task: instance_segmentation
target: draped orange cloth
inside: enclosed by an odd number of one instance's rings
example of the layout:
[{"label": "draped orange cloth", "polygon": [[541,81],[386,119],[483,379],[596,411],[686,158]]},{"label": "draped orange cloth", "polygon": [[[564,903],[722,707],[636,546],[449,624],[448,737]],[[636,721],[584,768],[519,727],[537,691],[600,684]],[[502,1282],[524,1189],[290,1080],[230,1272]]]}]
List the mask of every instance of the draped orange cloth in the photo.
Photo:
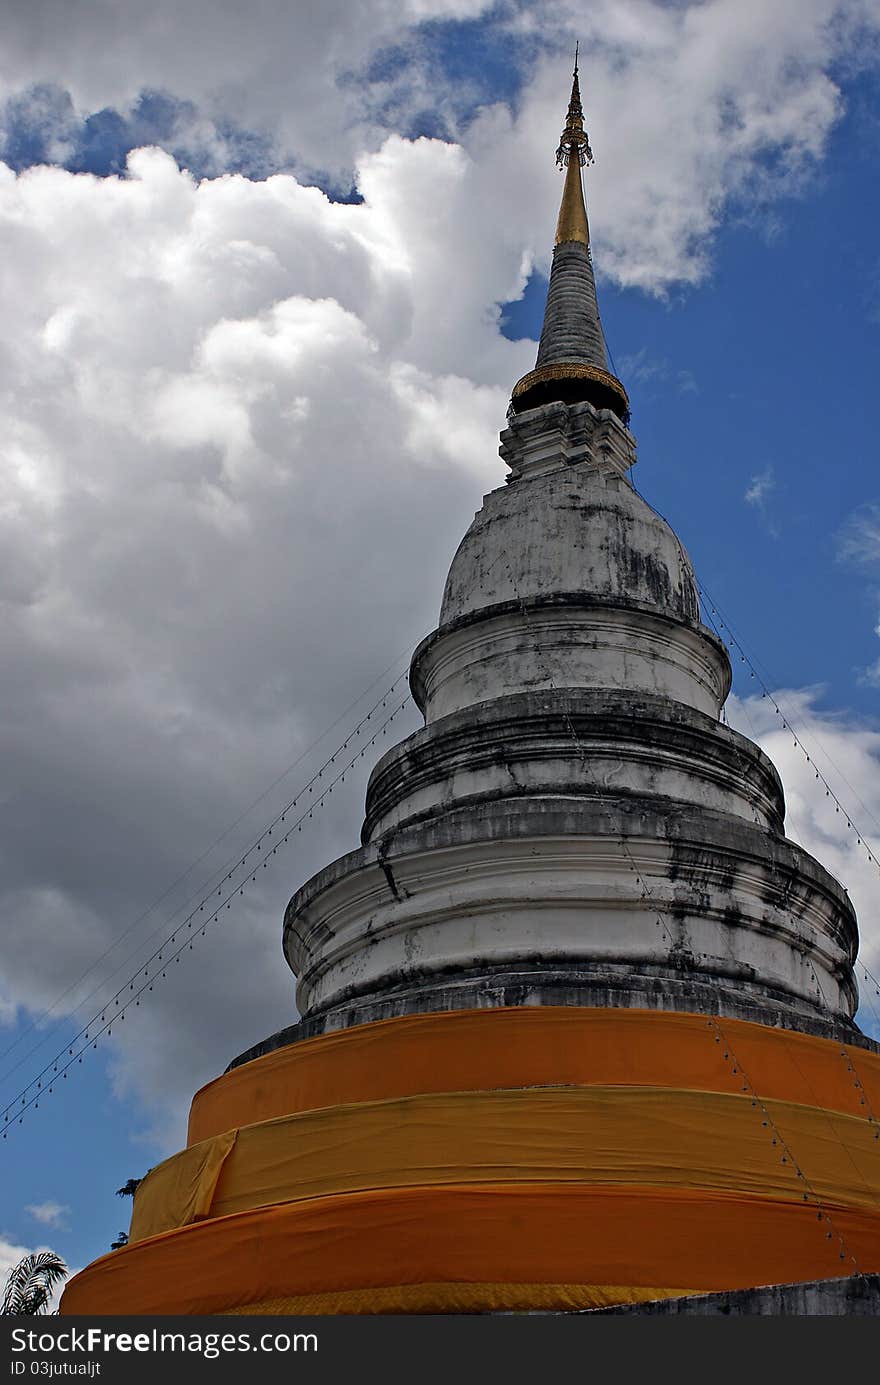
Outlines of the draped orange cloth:
[{"label": "draped orange cloth", "polygon": [[[444,1012],[381,1021],[295,1043],[230,1071],[203,1087],[192,1100],[188,1143],[195,1143],[224,1130],[319,1107],[433,1092],[551,1085],[635,1085],[740,1092],[743,1084],[707,1016],[693,1014],[566,1007],[513,1007],[479,1011]],[[880,1056],[809,1035],[726,1018],[717,1022],[743,1072],[756,1075],[761,1096],[816,1105],[857,1115],[866,1112],[841,1053],[850,1054],[875,1110],[880,1117]]]},{"label": "draped orange cloth", "polygon": [[880,1055],[857,1047],[740,1021],[693,1015],[571,1007],[450,1012],[383,1021],[295,1044],[235,1069],[196,1094],[188,1148],[153,1170],[137,1190],[130,1245],[97,1261],[70,1281],[61,1304],[62,1313],[282,1313],[439,1312],[582,1308],[721,1289],[880,1270]]},{"label": "draped orange cloth", "polygon": [[199,1223],[143,1241],[101,1258],[70,1281],[61,1304],[65,1314],[145,1314],[256,1311],[266,1303],[278,1312],[440,1312],[538,1308],[566,1310],[640,1300],[646,1287],[654,1297],[837,1276],[855,1271],[880,1271],[880,1222],[876,1214],[854,1209],[831,1209],[833,1233],[808,1204],[734,1195],[651,1188],[590,1188],[539,1184],[380,1190],[287,1203]]},{"label": "draped orange cloth", "polygon": [[[210,1215],[219,1216],[288,1200],[391,1187],[540,1182],[691,1188],[801,1200],[807,1188],[787,1151],[796,1150],[799,1165],[809,1169],[809,1191],[816,1201],[880,1210],[880,1146],[868,1121],[819,1108],[771,1101],[758,1111],[748,1096],[637,1087],[586,1087],[438,1094],[328,1108],[264,1122],[241,1130],[233,1142],[228,1132],[185,1150],[154,1169],[138,1189],[130,1235],[133,1242]],[[197,1172],[201,1167],[205,1193],[199,1194]]]}]

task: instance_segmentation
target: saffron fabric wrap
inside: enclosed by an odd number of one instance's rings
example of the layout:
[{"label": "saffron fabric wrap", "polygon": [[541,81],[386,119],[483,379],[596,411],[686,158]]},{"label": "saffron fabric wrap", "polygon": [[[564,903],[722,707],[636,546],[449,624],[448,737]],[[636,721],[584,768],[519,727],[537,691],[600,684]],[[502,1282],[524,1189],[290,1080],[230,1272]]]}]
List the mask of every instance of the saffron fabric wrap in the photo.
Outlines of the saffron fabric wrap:
[{"label": "saffron fabric wrap", "polygon": [[832,1210],[832,1239],[813,1208],[803,1203],[686,1191],[508,1184],[474,1188],[463,1184],[439,1189],[393,1189],[292,1202],[194,1224],[106,1255],[71,1280],[62,1300],[62,1312],[76,1314],[255,1312],[268,1303],[278,1312],[454,1312],[524,1308],[577,1309],[653,1297],[839,1276],[858,1269],[880,1270],[880,1223],[876,1214],[846,1209]]},{"label": "saffron fabric wrap", "polygon": [[799,1164],[809,1169],[809,1188],[819,1201],[880,1210],[880,1146],[868,1121],[818,1108],[772,1101],[757,1109],[749,1096],[638,1087],[587,1087],[437,1094],[327,1108],[242,1128],[233,1144],[228,1132],[196,1145],[155,1168],[139,1188],[129,1237],[134,1242],[208,1216],[221,1216],[283,1201],[407,1186],[541,1182],[691,1188],[801,1200],[807,1188],[785,1150],[796,1150]]},{"label": "saffron fabric wrap", "polygon": [[60,1305],[64,1313],[437,1312],[585,1308],[695,1292],[880,1270],[880,1055],[860,1048],[740,1021],[654,1012],[535,1008],[443,1013],[379,1022],[292,1045],[229,1072],[195,1096],[188,1148],[153,1170],[137,1191],[129,1246],[99,1260],[71,1280]]},{"label": "saffron fabric wrap", "polygon": [[863,1115],[866,1109],[841,1054],[849,1055],[880,1118],[880,1058],[868,1052],[802,1033],[745,1022],[675,1012],[565,1007],[510,1007],[479,1011],[442,1012],[381,1021],[291,1044],[229,1071],[200,1089],[192,1101],[188,1143],[195,1143],[225,1130],[319,1107],[434,1092],[555,1085],[633,1085],[741,1092],[743,1073],[754,1076],[762,1097],[793,1101]]}]

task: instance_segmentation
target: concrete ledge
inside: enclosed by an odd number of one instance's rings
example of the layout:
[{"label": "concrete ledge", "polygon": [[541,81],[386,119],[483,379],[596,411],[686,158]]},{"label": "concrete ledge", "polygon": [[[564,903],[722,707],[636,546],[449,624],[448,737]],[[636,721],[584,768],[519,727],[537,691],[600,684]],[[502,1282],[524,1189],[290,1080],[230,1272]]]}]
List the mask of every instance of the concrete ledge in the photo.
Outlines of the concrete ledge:
[{"label": "concrete ledge", "polygon": [[599,1309],[587,1310],[590,1314],[667,1316],[674,1315],[713,1316],[880,1316],[880,1274],[867,1274],[838,1279],[768,1286]]},{"label": "concrete ledge", "polygon": [[299,981],[296,1003],[307,1018],[417,980],[423,993],[443,977],[473,967],[485,977],[511,969],[606,968],[617,963],[633,974],[669,967],[685,980],[784,992],[795,1007],[851,1015],[858,1000],[852,970],[857,938],[853,910],[839,884],[792,843],[736,818],[654,797],[621,794],[614,798],[571,800],[540,797],[498,801],[476,813],[466,801],[444,817],[393,834],[339,860],[302,887],[289,903],[284,926],[284,952]]},{"label": "concrete ledge", "polygon": [[404,987],[380,995],[369,996],[305,1020],[301,1019],[251,1046],[228,1063],[226,1072],[278,1049],[336,1030],[413,1013],[515,1006],[565,1005],[647,1009],[725,1016],[808,1034],[880,1053],[880,1046],[857,1028],[853,1021],[796,1012],[787,996],[754,995],[740,987],[725,987],[693,980],[689,983],[658,970],[653,976],[626,976],[621,973],[589,976],[572,969],[552,975],[515,971],[489,978],[467,973],[445,978],[445,984],[422,992]]},{"label": "concrete ledge", "polygon": [[373,769],[367,789],[363,844],[401,828],[449,813],[466,797],[476,812],[494,811],[499,800],[531,797],[590,799],[627,791],[726,813],[782,834],[784,809],[782,785],[773,764],[753,742],[688,706],[649,693],[637,696],[598,689],[518,693],[486,702],[435,721],[385,753]]},{"label": "concrete ledge", "polygon": [[[575,591],[559,591],[519,600],[504,599],[444,623],[422,640],[412,655],[409,681],[414,700],[429,722],[480,702],[541,687],[615,690],[635,695],[653,692],[716,717],[731,687],[731,670],[727,651],[714,634],[697,619],[684,618],[680,612],[666,612],[650,601]],[[638,655],[637,668],[620,659],[622,650]]]}]

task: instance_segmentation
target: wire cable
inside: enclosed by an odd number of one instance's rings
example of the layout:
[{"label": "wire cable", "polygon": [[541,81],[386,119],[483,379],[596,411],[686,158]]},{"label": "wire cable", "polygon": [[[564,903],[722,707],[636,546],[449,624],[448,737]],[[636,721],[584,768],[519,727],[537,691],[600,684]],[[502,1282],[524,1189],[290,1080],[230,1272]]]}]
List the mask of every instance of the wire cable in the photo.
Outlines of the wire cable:
[{"label": "wire cable", "polygon": [[[42,1024],[56,1008],[162,904],[168,897],[245,819],[279,784],[283,782],[409,652],[409,644],[338,717],[248,805],[154,901],[73,981],[38,1015],[34,1017],[0,1053],[0,1061],[7,1057],[25,1038]],[[20,1059],[0,1076],[0,1081],[4,1081],[55,1035],[70,1016],[65,1016]],[[95,986],[70,1013],[75,1014],[85,1005],[125,967],[133,956],[132,951],[116,969]],[[209,887],[203,884],[176,908],[172,917],[186,908],[191,901]],[[229,861],[214,872],[214,884],[225,878]],[[145,947],[167,923],[166,919],[138,946]],[[402,674],[385,694],[389,695],[401,680]]]}]

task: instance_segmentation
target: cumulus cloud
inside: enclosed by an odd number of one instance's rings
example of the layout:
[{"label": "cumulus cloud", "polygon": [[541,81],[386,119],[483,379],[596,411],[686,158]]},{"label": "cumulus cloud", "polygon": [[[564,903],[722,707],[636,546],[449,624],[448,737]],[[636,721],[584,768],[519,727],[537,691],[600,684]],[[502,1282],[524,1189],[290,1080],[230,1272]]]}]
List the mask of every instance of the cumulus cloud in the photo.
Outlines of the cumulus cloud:
[{"label": "cumulus cloud", "polygon": [[[752,207],[797,190],[826,147],[827,137],[842,112],[842,97],[830,71],[836,57],[851,53],[859,37],[880,31],[877,8],[862,0],[781,0],[770,7],[759,0],[712,0],[708,3],[665,5],[646,0],[600,0],[585,12],[581,4],[556,5],[535,17],[530,7],[520,13],[520,25],[535,26],[546,19],[560,45],[579,33],[588,58],[582,77],[596,164],[589,174],[598,265],[621,283],[663,292],[672,282],[699,283],[711,265],[711,236],[731,201]],[[558,107],[559,59],[540,62],[525,95],[517,127],[529,164],[540,165],[535,142],[552,123],[551,110]]]},{"label": "cumulus cloud", "polygon": [[[363,203],[340,206],[286,174],[259,184],[234,176],[198,184],[158,149],[133,154],[128,178],[106,180],[43,167],[0,182],[0,267],[7,309],[0,348],[0,385],[6,403],[0,592],[6,617],[3,648],[4,864],[0,914],[7,939],[2,988],[5,999],[38,1011],[53,1002],[170,881],[369,684],[433,624],[450,555],[484,491],[503,479],[496,446],[510,383],[531,364],[533,346],[502,339],[490,306],[518,273],[518,260],[478,245],[468,261],[459,216],[472,166],[463,150],[392,139],[362,169]],[[116,1086],[146,1096],[179,1120],[187,1093],[241,1047],[294,1017],[293,983],[280,958],[280,916],[286,897],[305,875],[357,839],[357,794],[333,825],[303,834],[304,851],[243,897],[216,945],[202,947],[114,1036]],[[460,279],[447,284],[445,314],[433,265],[446,234],[460,260]],[[98,971],[106,975],[162,921],[151,915]],[[94,987],[93,974],[52,1012],[57,1020]],[[438,219],[422,195],[427,184],[444,212]],[[236,851],[254,818],[226,846]]]},{"label": "cumulus cloud", "polygon": [[[374,120],[365,108],[361,82],[374,57],[390,44],[401,44],[417,26],[432,21],[473,19],[489,8],[488,0],[359,0],[324,0],[321,5],[290,4],[288,0],[262,0],[256,9],[246,10],[229,0],[189,0],[185,6],[163,0],[148,8],[110,0],[95,0],[74,15],[64,0],[37,0],[32,4],[11,6],[0,63],[0,84],[9,94],[51,83],[69,92],[76,110],[83,116],[107,108],[129,113],[144,91],[165,91],[185,103],[176,138],[223,159],[229,123],[272,136],[282,153],[313,169],[352,172],[355,154],[376,138]],[[372,105],[380,106],[392,93],[395,80],[380,69],[369,84]]]},{"label": "cumulus cloud", "polygon": [[63,1228],[66,1223],[66,1214],[70,1211],[70,1207],[53,1200],[47,1200],[41,1203],[27,1205],[24,1210],[34,1219],[43,1225],[54,1228]]},{"label": "cumulus cloud", "polygon": [[[472,206],[467,225],[505,241],[515,232],[526,263],[546,268],[552,204],[558,189],[550,156],[560,129],[566,72],[576,36],[582,42],[584,92],[597,163],[589,175],[600,272],[656,293],[703,279],[711,265],[711,238],[730,203],[753,210],[797,189],[822,155],[843,106],[834,65],[878,59],[879,14],[868,0],[715,0],[669,5],[659,0],[598,0],[590,6],[547,0],[405,0],[331,1],[318,7],[264,0],[258,15],[233,4],[193,0],[183,9],[167,0],[145,8],[99,0],[74,20],[64,0],[37,0],[8,16],[0,62],[0,81],[19,123],[28,102],[49,156],[62,157],[77,118],[108,108],[141,119],[143,93],[167,92],[161,127],[168,146],[203,170],[247,167],[247,139],[253,139],[256,167],[290,167],[347,189],[362,158],[383,148],[389,129],[407,133],[427,115],[477,163],[495,214],[487,219]],[[456,22],[481,19],[498,56],[493,71],[506,70],[502,91],[493,92],[488,80],[452,77],[439,59],[441,34],[454,35]],[[460,48],[476,42],[473,27],[457,33]],[[58,104],[66,95],[72,110],[63,115]]]}]

